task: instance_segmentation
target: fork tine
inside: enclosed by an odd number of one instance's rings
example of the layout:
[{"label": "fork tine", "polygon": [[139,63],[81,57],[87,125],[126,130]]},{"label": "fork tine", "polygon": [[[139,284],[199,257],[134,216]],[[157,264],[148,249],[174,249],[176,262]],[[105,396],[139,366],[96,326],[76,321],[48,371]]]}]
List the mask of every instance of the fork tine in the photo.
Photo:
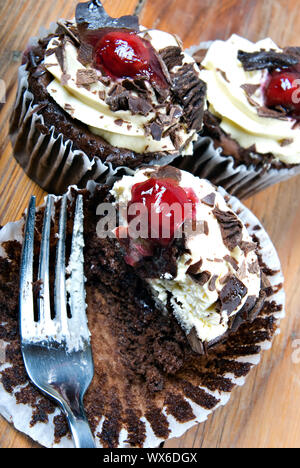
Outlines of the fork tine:
[{"label": "fork tine", "polygon": [[33,293],[32,289],[33,275],[33,260],[34,240],[35,218],[36,197],[32,196],[29,203],[27,214],[21,260],[20,275],[20,295],[19,299],[20,315],[20,332],[22,340],[29,339],[32,335],[34,324],[34,316]]},{"label": "fork tine", "polygon": [[48,194],[47,201],[44,216],[44,221],[43,225],[42,238],[40,252],[39,264],[38,279],[41,283],[40,286],[40,290],[37,303],[38,303],[39,322],[42,326],[46,326],[51,324],[50,294],[49,281],[49,265],[50,243],[50,239],[51,217],[53,205],[53,196]]},{"label": "fork tine", "polygon": [[55,320],[59,325],[61,331],[64,336],[68,336],[68,327],[66,288],[66,279],[65,275],[66,271],[65,260],[65,252],[66,230],[67,208],[67,195],[64,195],[62,199],[59,223],[59,237],[57,249],[55,272],[54,297]]},{"label": "fork tine", "polygon": [[87,326],[86,307],[85,296],[84,273],[84,257],[83,250],[84,246],[83,229],[83,220],[84,216],[83,211],[83,199],[82,195],[78,195],[76,203],[72,241],[71,252],[68,269],[70,274],[70,276],[67,281],[67,287],[70,297],[70,301],[71,319],[69,319],[69,328],[73,337],[77,337],[79,347],[81,347],[84,342],[88,342],[90,334]]}]

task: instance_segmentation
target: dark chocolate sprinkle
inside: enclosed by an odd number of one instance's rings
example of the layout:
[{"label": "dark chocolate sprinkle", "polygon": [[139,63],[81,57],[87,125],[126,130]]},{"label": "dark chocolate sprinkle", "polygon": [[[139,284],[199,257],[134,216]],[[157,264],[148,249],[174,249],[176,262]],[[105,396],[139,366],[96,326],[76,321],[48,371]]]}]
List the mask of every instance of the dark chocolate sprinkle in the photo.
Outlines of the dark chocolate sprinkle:
[{"label": "dark chocolate sprinkle", "polygon": [[242,242],[242,231],[243,227],[242,224],[238,218],[233,212],[229,211],[224,212],[217,207],[212,211],[220,225],[223,241],[227,248],[231,251]]},{"label": "dark chocolate sprinkle", "polygon": [[240,304],[243,298],[247,293],[247,288],[236,276],[232,275],[229,279],[226,284],[221,291],[219,295],[221,302],[223,312],[225,309],[229,316]]},{"label": "dark chocolate sprinkle", "polygon": [[272,68],[270,69],[278,68],[287,67],[295,65],[299,63],[299,59],[293,55],[287,54],[283,52],[277,52],[273,50],[268,51],[262,50],[256,52],[250,53],[244,51],[238,50],[238,58],[242,63],[244,70],[247,71],[259,70]]},{"label": "dark chocolate sprinkle", "polygon": [[176,66],[181,66],[183,61],[184,56],[180,47],[174,46],[170,46],[160,51],[160,54],[167,67],[168,71],[170,71]]},{"label": "dark chocolate sprinkle", "polygon": [[172,74],[172,83],[171,92],[174,96],[174,100],[180,104],[184,110],[183,118],[190,129],[200,130],[202,125],[204,109],[204,104],[206,92],[206,84],[201,80],[199,78],[196,72],[193,64],[186,64],[178,70],[176,74]]},{"label": "dark chocolate sprinkle", "polygon": [[201,199],[201,200],[203,203],[211,207],[213,207],[215,204],[216,194],[213,192]]}]

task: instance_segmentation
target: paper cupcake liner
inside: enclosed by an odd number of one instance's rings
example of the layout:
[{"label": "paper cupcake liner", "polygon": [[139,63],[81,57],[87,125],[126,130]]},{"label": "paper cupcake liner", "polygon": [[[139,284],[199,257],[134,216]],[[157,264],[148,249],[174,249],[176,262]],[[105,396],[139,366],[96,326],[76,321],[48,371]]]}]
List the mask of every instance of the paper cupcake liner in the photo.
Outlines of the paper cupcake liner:
[{"label": "paper cupcake liner", "polygon": [[[259,253],[266,268],[266,273],[274,292],[268,298],[268,302],[274,305],[271,310],[263,310],[257,319],[243,333],[243,346],[236,344],[236,348],[231,347],[227,357],[214,355],[216,372],[219,385],[217,389],[212,388],[209,384],[199,386],[199,392],[205,395],[205,402],[209,399],[213,401],[211,405],[196,403],[195,399],[185,398],[185,404],[189,404],[195,417],[187,422],[181,423],[168,411],[167,407],[163,407],[162,413],[167,420],[169,428],[169,438],[179,437],[193,426],[206,420],[208,416],[218,408],[228,403],[234,386],[243,386],[246,377],[252,368],[258,364],[261,358],[262,351],[271,348],[272,338],[279,333],[279,324],[285,313],[285,295],[282,287],[283,277],[278,256],[270,238],[257,219],[237,198],[229,196],[229,205],[238,215],[246,225],[250,235],[254,234],[259,242]],[[60,414],[60,409],[56,410],[54,414],[50,415],[47,423],[39,422],[32,426],[33,408],[26,404],[17,404],[15,392],[7,393],[0,379],[0,414],[14,425],[16,429],[26,434],[42,445],[48,447],[73,447],[72,441],[66,437],[62,438],[59,443],[55,443],[53,418]],[[23,220],[15,223],[8,223],[0,232],[0,245],[4,242],[10,240],[22,241]],[[140,421],[144,424],[146,435],[143,447],[154,448],[166,440],[157,436],[146,414],[141,414]],[[0,372],[13,365],[5,359],[5,343],[0,339]],[[124,426],[119,433],[119,447],[128,447],[128,433]],[[263,321],[271,318],[274,326],[272,333]],[[105,419],[103,417],[95,430],[95,434],[100,433]],[[254,353],[244,352],[255,343],[255,351]],[[219,192],[224,196],[228,194],[220,187]],[[94,186],[91,182],[87,187],[92,192]],[[97,446],[101,447],[98,437],[95,437]],[[0,255],[4,256],[4,250],[0,249]],[[67,196],[72,197],[70,188]],[[212,358],[211,354],[208,355],[207,360]],[[224,359],[226,363],[224,368]]]},{"label": "paper cupcake liner", "polygon": [[[181,169],[191,172],[195,175],[210,180],[213,184],[222,186],[229,193],[236,196],[241,199],[245,199],[263,190],[272,185],[286,180],[300,173],[300,164],[290,167],[277,169],[273,168],[267,169],[259,169],[254,165],[237,164],[233,156],[226,156],[222,155],[222,147],[216,148],[215,149],[213,139],[209,137],[200,137],[196,144],[193,157],[184,157],[178,161],[177,165]],[[212,43],[212,41],[202,43],[198,46],[193,46],[189,49],[185,51],[191,55],[200,50],[207,50]]]},{"label": "paper cupcake liner", "polygon": [[[110,163],[103,162],[100,158],[87,155],[84,151],[74,149],[72,140],[67,139],[62,133],[58,133],[53,125],[50,129],[50,133],[45,135],[38,128],[45,123],[43,116],[38,114],[40,104],[34,104],[34,95],[29,91],[28,78],[29,74],[26,70],[26,64],[19,67],[17,96],[11,119],[10,134],[14,152],[14,156],[29,177],[41,186],[45,191],[57,194],[62,194],[66,192],[69,186],[74,184],[80,187],[85,187],[88,180],[94,180],[98,182],[111,184],[125,174],[131,175],[134,171],[126,166],[114,166]],[[41,28],[38,36],[30,39],[28,47],[37,45],[38,40],[55,32],[58,24],[52,23],[49,29]],[[179,155],[167,154],[146,164],[150,165],[164,165],[169,164]],[[142,160],[140,165],[144,164]]]}]

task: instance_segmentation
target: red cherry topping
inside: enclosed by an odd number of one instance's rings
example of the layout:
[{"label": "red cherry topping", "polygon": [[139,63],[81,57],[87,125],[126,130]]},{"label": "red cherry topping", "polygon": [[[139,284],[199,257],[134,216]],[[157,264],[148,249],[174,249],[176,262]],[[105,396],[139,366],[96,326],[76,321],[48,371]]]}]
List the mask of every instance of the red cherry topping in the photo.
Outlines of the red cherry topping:
[{"label": "red cherry topping", "polygon": [[[128,208],[136,203],[142,204],[147,208],[146,212],[148,225],[148,238],[153,242],[165,247],[171,242],[174,237],[175,233],[182,225],[187,218],[195,216],[195,204],[198,200],[192,189],[186,190],[182,188],[172,179],[158,179],[152,178],[144,182],[136,184],[132,187],[132,198]],[[128,223],[133,220],[136,216],[128,215]],[[192,203],[192,210],[189,210]]]},{"label": "red cherry topping", "polygon": [[[292,117],[300,117],[300,102],[296,102],[300,99],[299,87],[300,81],[300,73],[294,70],[287,69],[285,70],[277,70],[271,73],[268,79],[264,90],[265,104],[267,107],[272,108],[279,106],[283,107]],[[294,82],[298,79],[298,83]]]},{"label": "red cherry topping", "polygon": [[94,58],[96,66],[107,74],[114,78],[124,78],[128,77],[132,78],[145,77],[149,80],[155,82],[165,88],[167,83],[162,71],[161,66],[150,43],[132,32],[120,31],[110,31],[101,37],[101,39],[96,43]]}]

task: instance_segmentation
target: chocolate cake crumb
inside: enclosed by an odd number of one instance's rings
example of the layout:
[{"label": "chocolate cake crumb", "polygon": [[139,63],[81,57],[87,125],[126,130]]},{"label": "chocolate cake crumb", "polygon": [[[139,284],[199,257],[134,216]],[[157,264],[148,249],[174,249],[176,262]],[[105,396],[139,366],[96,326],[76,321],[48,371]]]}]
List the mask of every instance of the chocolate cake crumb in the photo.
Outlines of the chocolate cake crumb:
[{"label": "chocolate cake crumb", "polygon": [[183,389],[186,396],[192,400],[192,401],[206,409],[211,409],[217,405],[220,401],[218,399],[206,392],[202,389],[198,387],[193,385],[189,382],[185,380],[182,384]]},{"label": "chocolate cake crumb", "polygon": [[195,418],[195,416],[190,405],[181,395],[177,394],[173,394],[169,393],[165,400],[165,404],[167,408],[167,413],[171,414],[178,421],[182,423],[189,421]]}]

